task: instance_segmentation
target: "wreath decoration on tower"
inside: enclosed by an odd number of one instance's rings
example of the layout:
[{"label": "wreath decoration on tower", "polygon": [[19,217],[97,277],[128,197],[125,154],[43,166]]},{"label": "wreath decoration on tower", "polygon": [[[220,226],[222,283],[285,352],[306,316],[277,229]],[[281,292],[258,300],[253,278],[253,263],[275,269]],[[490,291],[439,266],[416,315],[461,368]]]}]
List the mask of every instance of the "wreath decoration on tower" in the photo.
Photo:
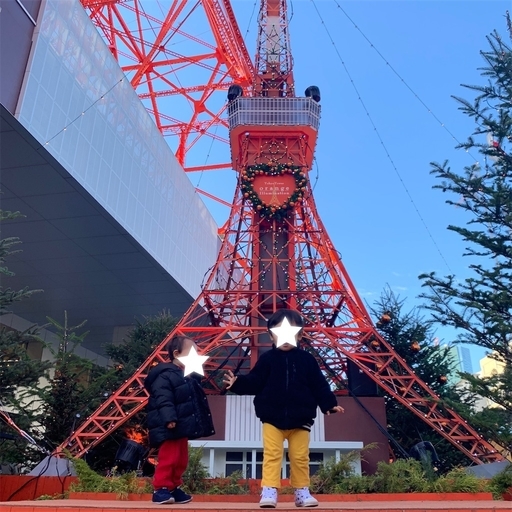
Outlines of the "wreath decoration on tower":
[{"label": "wreath decoration on tower", "polygon": [[[305,167],[296,165],[286,164],[268,163],[270,164],[257,164],[245,167],[241,172],[241,189],[244,199],[248,200],[257,211],[263,216],[269,218],[282,218],[286,215],[287,211],[293,208],[298,203],[302,202],[306,190],[307,180]],[[291,192],[287,199],[278,204],[265,202],[260,196],[254,186],[254,181],[260,176],[265,176],[274,177],[286,175],[287,174],[291,175],[295,181],[295,187]]]}]

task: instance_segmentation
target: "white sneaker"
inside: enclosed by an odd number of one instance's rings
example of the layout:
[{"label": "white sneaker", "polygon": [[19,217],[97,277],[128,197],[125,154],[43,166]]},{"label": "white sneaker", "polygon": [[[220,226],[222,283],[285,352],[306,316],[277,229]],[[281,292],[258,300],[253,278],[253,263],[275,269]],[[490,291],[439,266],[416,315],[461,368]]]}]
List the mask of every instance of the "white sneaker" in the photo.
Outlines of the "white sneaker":
[{"label": "white sneaker", "polygon": [[277,489],[273,487],[263,487],[262,489],[261,498],[259,504],[260,508],[276,508],[277,504]]},{"label": "white sneaker", "polygon": [[315,507],[319,504],[317,500],[311,495],[308,487],[301,488],[295,489],[295,503],[296,507]]}]

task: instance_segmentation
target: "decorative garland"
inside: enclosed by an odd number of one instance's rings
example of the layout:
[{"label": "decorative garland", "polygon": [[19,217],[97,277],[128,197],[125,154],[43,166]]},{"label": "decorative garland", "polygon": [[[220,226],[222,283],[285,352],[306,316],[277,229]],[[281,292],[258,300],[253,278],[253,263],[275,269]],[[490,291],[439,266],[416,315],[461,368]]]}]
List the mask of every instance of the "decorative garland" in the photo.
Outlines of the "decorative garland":
[{"label": "decorative garland", "polygon": [[[257,164],[245,168],[241,173],[241,189],[244,196],[261,215],[270,218],[282,218],[286,215],[287,211],[303,200],[307,182],[306,173],[303,166],[299,166],[286,164]],[[279,176],[290,173],[295,179],[295,189],[286,202],[278,206],[271,206],[262,201],[254,188],[253,183],[256,175]]]}]

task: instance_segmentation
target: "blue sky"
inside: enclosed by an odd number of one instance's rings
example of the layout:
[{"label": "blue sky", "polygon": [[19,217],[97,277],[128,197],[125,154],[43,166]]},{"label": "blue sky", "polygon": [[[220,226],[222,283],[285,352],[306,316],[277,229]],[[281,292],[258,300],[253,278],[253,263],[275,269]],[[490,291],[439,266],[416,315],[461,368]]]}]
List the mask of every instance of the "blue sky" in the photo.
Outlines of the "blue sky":
[{"label": "blue sky", "polygon": [[[448,224],[462,225],[467,219],[462,210],[445,204],[446,194],[431,188],[437,181],[430,173],[430,162],[449,160],[453,169],[460,169],[480,158],[455,148],[457,139],[462,142],[474,129],[473,123],[459,111],[452,95],[472,99],[472,93],[460,85],[485,83],[477,68],[484,64],[479,52],[489,48],[485,36],[495,30],[506,36],[505,12],[512,7],[512,1],[417,1],[413,0],[381,1],[316,1],[302,0],[289,3],[291,40],[297,96],[312,84],[320,86],[322,113],[315,166],[310,174],[319,213],[360,295],[370,306],[387,286],[406,300],[407,307],[418,305],[421,286],[418,275],[424,272],[453,273],[462,278],[468,275],[468,259],[462,257],[464,245],[457,235],[445,229]],[[233,0],[233,6],[250,52],[254,56],[257,8],[252,1]],[[206,175],[190,179],[208,190],[220,191],[230,181]],[[226,219],[227,210],[213,206],[211,210],[220,224]],[[450,342],[454,332],[438,329],[436,333],[443,342]],[[476,372],[483,349],[472,349],[473,368]],[[375,48],[386,58],[379,57]]]}]

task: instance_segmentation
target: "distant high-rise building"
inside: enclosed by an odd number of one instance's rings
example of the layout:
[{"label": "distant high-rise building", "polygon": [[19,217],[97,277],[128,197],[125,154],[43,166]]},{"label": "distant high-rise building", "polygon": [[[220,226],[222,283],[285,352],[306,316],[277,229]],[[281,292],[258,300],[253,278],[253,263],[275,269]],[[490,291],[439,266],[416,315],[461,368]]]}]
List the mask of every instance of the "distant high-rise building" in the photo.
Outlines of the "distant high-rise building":
[{"label": "distant high-rise building", "polygon": [[505,368],[505,363],[498,358],[491,355],[488,355],[480,360],[480,369],[479,376],[482,378],[488,378],[503,373]]},{"label": "distant high-rise building", "polygon": [[470,349],[464,346],[458,345],[457,347],[458,351],[460,364],[463,372],[469,373],[473,373],[473,367],[471,357]]},{"label": "distant high-rise building", "polygon": [[449,353],[454,364],[454,371],[451,376],[450,382],[454,384],[458,382],[460,379],[457,372],[473,373],[473,368],[470,349],[468,347],[461,345],[455,345],[449,348]]},{"label": "distant high-rise building", "polygon": [[[505,367],[505,363],[501,361],[496,357],[491,356],[493,355],[486,355],[484,358],[480,359],[480,370],[478,374],[479,378],[487,378],[495,376],[500,374],[504,372]],[[477,411],[487,407],[501,407],[489,399],[483,397],[475,403],[475,408]]]}]

